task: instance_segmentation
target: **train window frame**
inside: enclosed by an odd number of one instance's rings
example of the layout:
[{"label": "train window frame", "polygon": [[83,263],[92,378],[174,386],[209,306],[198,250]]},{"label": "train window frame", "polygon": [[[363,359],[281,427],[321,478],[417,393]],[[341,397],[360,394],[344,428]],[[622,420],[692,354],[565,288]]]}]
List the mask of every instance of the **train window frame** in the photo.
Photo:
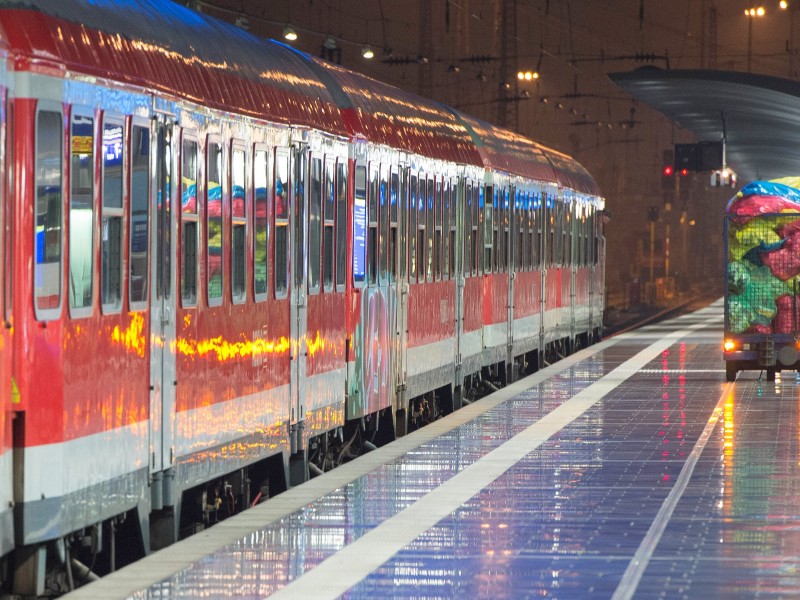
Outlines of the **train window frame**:
[{"label": "train window frame", "polygon": [[323,195],[322,220],[322,272],[321,276],[323,293],[332,292],[335,286],[335,226],[336,208],[335,161],[332,156],[326,155],[323,165],[323,174],[322,191]]},{"label": "train window frame", "polygon": [[[273,168],[271,213],[273,217],[272,237],[274,246],[273,251],[273,293],[276,300],[287,299],[289,292],[290,239],[289,234],[290,227],[289,222],[290,200],[289,195],[291,188],[291,154],[288,147],[280,147],[275,149]],[[278,218],[277,204],[279,197],[285,206],[285,216]],[[278,170],[281,166],[285,167],[284,182],[279,181]],[[282,194],[277,193],[279,183],[281,187]],[[283,238],[283,248],[278,248]],[[279,256],[282,260],[279,268]]]},{"label": "train window frame", "polygon": [[496,250],[496,229],[495,220],[496,192],[495,188],[491,185],[487,184],[485,187],[484,197],[488,199],[483,206],[483,225],[485,229],[483,239],[483,273],[488,274],[494,272],[495,261],[494,257]]},{"label": "train window frame", "polygon": [[[56,201],[52,202],[46,197],[47,207],[58,207],[58,234],[57,278],[46,277],[43,272],[37,273],[39,266],[39,254],[37,224],[37,217],[33,221],[32,251],[33,267],[33,294],[34,314],[37,321],[47,321],[59,318],[62,311],[64,296],[64,235],[65,228],[64,201],[64,152],[66,131],[64,124],[64,113],[61,103],[47,100],[38,100],[36,108],[34,127],[34,162],[35,166],[34,185],[34,217],[39,203],[39,188],[56,183],[59,191]],[[58,169],[50,169],[51,176],[45,181],[43,186],[39,185],[40,175],[45,171],[45,167],[40,161],[39,152],[43,125],[41,117],[44,112],[54,116],[54,123],[46,124],[54,129],[58,143]],[[56,305],[41,306],[38,299],[46,297],[38,294],[37,282],[44,279],[55,280],[58,284]],[[46,259],[46,226],[43,226],[42,237],[43,242],[41,258]],[[49,217],[49,209],[44,215]],[[52,173],[57,173],[57,177],[53,177]],[[42,264],[48,264],[42,260]]]},{"label": "train window frame", "polygon": [[448,221],[449,227],[447,247],[448,251],[447,264],[447,273],[449,279],[455,279],[456,273],[456,268],[458,249],[457,243],[458,235],[456,232],[458,228],[458,178],[454,177],[449,177],[450,186],[448,197]]},{"label": "train window frame", "polygon": [[[103,314],[115,314],[121,312],[124,294],[123,283],[124,235],[125,225],[124,221],[126,188],[126,157],[127,151],[125,143],[126,130],[126,121],[123,115],[107,112],[102,115],[100,128],[102,132],[100,141],[102,150],[101,157],[101,184],[100,221],[101,225],[100,246],[100,286],[101,307]],[[109,178],[107,174],[108,164],[111,157],[106,135],[108,125],[119,127],[121,131],[117,149],[119,153],[119,206],[108,206],[107,189]],[[106,275],[106,242],[116,239],[116,258],[108,263],[116,266],[116,296],[112,301],[108,301],[106,283],[112,278]],[[114,226],[117,230],[115,236]]]},{"label": "train window frame", "polygon": [[[272,168],[272,155],[269,146],[265,144],[255,143],[253,147],[252,174],[253,187],[252,218],[253,244],[252,248],[253,258],[252,286],[255,302],[263,302],[269,297],[270,254],[271,229],[270,224],[271,212],[270,208],[272,195],[274,188],[274,174]],[[263,226],[259,226],[259,203],[263,203]],[[263,182],[263,198],[259,200],[259,190]],[[257,269],[263,266],[263,278],[259,277]],[[259,265],[259,253],[263,254],[263,265]],[[263,239],[258,238],[263,230]],[[258,287],[263,281],[263,290]],[[263,155],[263,164],[260,163]],[[263,171],[258,169],[263,166]]]},{"label": "train window frame", "polygon": [[[316,295],[320,293],[322,288],[322,249],[323,203],[324,169],[325,165],[324,156],[318,153],[311,153],[308,160],[308,173],[307,178],[308,186],[308,205],[306,213],[307,239],[307,261],[308,265],[307,288],[309,295]],[[314,214],[316,210],[316,225],[314,221]]]},{"label": "train window frame", "polygon": [[358,289],[364,288],[367,283],[368,277],[367,250],[368,240],[367,189],[369,184],[367,166],[363,164],[356,164],[354,168],[353,224],[352,278],[354,287]]},{"label": "train window frame", "polygon": [[350,188],[349,159],[340,157],[336,159],[335,172],[335,184],[336,204],[334,252],[335,256],[335,291],[341,293],[345,291],[347,284],[348,234],[349,230],[348,223]]},{"label": "train window frame", "polygon": [[399,237],[398,246],[398,277],[400,281],[406,282],[408,275],[408,211],[409,171],[409,167],[401,166],[399,169],[398,222],[398,233]]},{"label": "train window frame", "polygon": [[[68,179],[68,268],[67,296],[70,319],[84,318],[92,316],[96,293],[95,270],[97,207],[97,191],[95,183],[97,148],[97,116],[91,107],[80,105],[70,106],[68,133],[70,159],[67,163]],[[86,162],[90,167],[85,170],[89,173],[80,182],[78,173],[83,173],[84,169],[76,167],[75,155],[81,156],[86,153],[75,152],[75,144],[85,145],[85,141],[76,141],[75,137],[86,137],[75,135],[76,118],[90,119],[92,136],[90,146],[91,153]],[[78,216],[85,212],[90,212],[91,224],[87,227],[79,228]],[[86,211],[77,206],[76,196],[87,197],[90,210]],[[84,256],[82,264],[79,249],[87,249],[86,238],[87,233],[90,237],[88,257]],[[76,296],[79,292],[76,287],[78,281],[83,281],[82,298],[79,303]],[[79,278],[78,271],[83,271],[83,279]],[[89,192],[77,192],[89,188]],[[84,233],[76,235],[80,230]]]},{"label": "train window frame", "polygon": [[[220,136],[216,134],[207,134],[205,142],[205,147],[203,155],[205,169],[203,175],[204,187],[205,239],[206,299],[208,307],[217,307],[222,305],[224,301],[225,279],[225,263],[224,259],[225,239],[223,207],[224,209],[224,183],[225,147]],[[219,284],[218,292],[212,295],[212,286],[217,279],[217,275],[212,275],[212,266],[211,262],[212,250],[212,234],[211,230],[212,220],[215,226],[219,228],[219,242],[214,244],[213,248],[218,248],[220,261],[218,278]],[[216,189],[219,189],[220,212],[218,217],[212,216],[211,205],[211,194],[217,195]],[[215,159],[218,161],[216,174],[219,180],[216,187],[212,189],[211,184],[211,161]],[[211,151],[215,148],[217,153],[216,158]]]},{"label": "train window frame", "polygon": [[430,174],[427,178],[425,205],[425,262],[426,266],[425,273],[425,278],[427,282],[431,282],[435,281],[434,249],[435,231],[435,213],[436,205],[435,186],[438,178]]},{"label": "train window frame", "polygon": [[433,246],[432,253],[432,263],[433,279],[441,282],[443,273],[442,265],[443,263],[443,256],[442,252],[443,244],[443,177],[437,176],[434,181],[434,202],[433,229],[432,242]]},{"label": "train window frame", "polygon": [[[227,178],[229,182],[230,214],[230,284],[231,300],[233,304],[243,304],[247,301],[248,279],[248,209],[250,193],[247,176],[248,170],[248,158],[247,147],[244,141],[233,139],[230,143],[230,149],[228,157],[228,171]],[[241,205],[237,204],[236,197],[236,188],[238,184],[242,189]],[[237,162],[239,156],[241,164]]]},{"label": "train window frame", "polygon": [[[180,239],[181,254],[179,265],[181,270],[179,279],[181,303],[182,308],[189,308],[196,307],[198,302],[199,262],[200,197],[203,190],[201,181],[200,164],[202,157],[199,139],[196,133],[184,129],[181,136],[180,155],[180,184],[181,188]],[[194,189],[194,209],[191,208],[191,177],[187,177],[187,144],[194,147],[193,161]],[[190,243],[190,229],[192,234]],[[190,269],[190,258],[192,265]]]},{"label": "train window frame", "polygon": [[411,171],[409,179],[408,229],[408,247],[407,251],[408,259],[408,275],[410,283],[416,283],[418,270],[417,259],[417,235],[418,225],[417,221],[418,215],[418,185],[419,179],[417,171]]},{"label": "train window frame", "polygon": [[[149,304],[150,286],[150,198],[151,194],[150,175],[151,149],[153,145],[151,122],[144,117],[132,117],[129,124],[128,147],[126,162],[126,177],[128,188],[127,200],[128,234],[127,258],[128,308],[132,311],[146,310]],[[135,204],[140,187],[143,191],[144,209],[144,219],[136,219]],[[134,158],[144,156],[144,181],[140,183],[136,178]],[[134,245],[142,238],[136,232],[143,227],[144,233],[144,260],[133,260],[140,259],[139,252],[134,253]],[[147,154],[142,153],[143,141],[136,139],[142,132],[147,141]],[[141,297],[134,299],[134,289],[139,289]],[[143,282],[141,286],[134,285],[135,280]],[[140,267],[144,274],[133,272]],[[134,144],[139,144],[135,153]]]},{"label": "train window frame", "polygon": [[378,267],[379,265],[378,274],[380,281],[390,281],[389,262],[390,245],[389,242],[389,215],[390,197],[389,186],[388,165],[384,163],[379,166],[378,199],[379,210],[378,241],[379,254]]},{"label": "train window frame", "polygon": [[400,201],[400,175],[397,167],[393,166],[389,169],[388,178],[388,202],[389,208],[388,213],[388,275],[390,281],[397,281],[399,278],[398,252],[399,240],[399,227],[398,222],[400,211],[398,204]]},{"label": "train window frame", "polygon": [[378,276],[380,249],[379,240],[379,181],[380,177],[379,172],[379,164],[371,161],[368,169],[367,194],[367,244],[366,249],[367,283],[371,288],[378,284]]},{"label": "train window frame", "polygon": [[428,265],[427,222],[427,216],[426,212],[428,200],[428,179],[427,175],[421,172],[418,179],[419,186],[418,190],[417,201],[417,282],[421,284],[425,284],[428,274]]}]

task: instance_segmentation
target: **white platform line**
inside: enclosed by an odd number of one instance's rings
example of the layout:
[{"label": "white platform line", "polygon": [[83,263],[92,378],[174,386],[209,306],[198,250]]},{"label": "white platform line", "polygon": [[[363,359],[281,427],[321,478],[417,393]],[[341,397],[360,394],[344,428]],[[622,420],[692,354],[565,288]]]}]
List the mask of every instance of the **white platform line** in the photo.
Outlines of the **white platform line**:
[{"label": "white platform line", "polygon": [[308,599],[338,598],[391,558],[415,539],[458,508],[556,433],[576,419],[678,340],[696,330],[719,322],[717,317],[666,335],[637,354],[577,394],[544,417],[474,463],[399,513],[380,524],[271,596],[273,598],[291,598]]},{"label": "white platform line", "polygon": [[674,485],[661,507],[623,575],[611,600],[629,600],[633,598],[642,577],[669,521],[690,480],[699,458],[719,421],[724,409],[724,404],[731,393],[732,383],[727,383],[702,433],[695,444]]}]

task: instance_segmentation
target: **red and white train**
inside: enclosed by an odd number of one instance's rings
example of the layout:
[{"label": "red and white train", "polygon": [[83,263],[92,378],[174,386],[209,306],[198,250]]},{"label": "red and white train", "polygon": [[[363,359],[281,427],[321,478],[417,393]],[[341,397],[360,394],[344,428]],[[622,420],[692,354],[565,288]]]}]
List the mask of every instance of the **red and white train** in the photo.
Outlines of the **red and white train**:
[{"label": "red and white train", "polygon": [[509,131],[198,14],[166,0],[22,0],[0,7],[0,428],[0,590],[29,596],[65,590],[86,578],[86,562],[101,574],[298,483],[370,446],[383,443],[461,405],[490,383],[505,383],[600,337],[604,302],[603,199],[594,181],[576,161]]}]

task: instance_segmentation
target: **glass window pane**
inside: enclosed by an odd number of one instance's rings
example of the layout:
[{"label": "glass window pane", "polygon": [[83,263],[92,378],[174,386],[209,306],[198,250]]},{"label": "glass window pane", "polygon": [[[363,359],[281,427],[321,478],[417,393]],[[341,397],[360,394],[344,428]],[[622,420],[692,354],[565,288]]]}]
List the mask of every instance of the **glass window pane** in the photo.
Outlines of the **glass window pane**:
[{"label": "glass window pane", "polygon": [[282,295],[286,293],[288,288],[288,205],[289,165],[288,156],[279,153],[276,160],[275,178],[275,190],[274,194],[275,204],[274,210],[275,214],[275,291],[276,295]]},{"label": "glass window pane", "polygon": [[353,278],[356,283],[364,283],[366,275],[367,211],[366,184],[366,168],[363,166],[357,166],[356,172],[353,223]]},{"label": "glass window pane", "polygon": [[122,269],[122,211],[123,178],[122,180],[123,151],[122,137],[123,127],[121,122],[105,121],[103,125],[103,216],[101,238],[101,300],[104,308],[114,310],[121,308]]},{"label": "glass window pane", "polygon": [[321,249],[322,205],[322,160],[314,157],[311,161],[309,189],[309,207],[308,224],[309,228],[308,267],[308,285],[310,290],[318,290],[320,285]]},{"label": "glass window pane", "polygon": [[347,177],[347,162],[341,159],[337,164],[336,186],[337,192],[336,241],[336,282],[337,286],[344,286],[346,281],[347,243],[347,190],[348,186]]},{"label": "glass window pane", "polygon": [[244,148],[234,148],[232,153],[231,164],[231,181],[232,185],[231,198],[231,209],[232,217],[237,218],[245,218],[246,214],[245,207],[246,198],[245,187],[246,183],[245,178],[245,169],[246,169]]},{"label": "glass window pane", "polygon": [[145,127],[134,125],[132,129],[130,160],[130,205],[129,226],[130,230],[129,283],[129,300],[132,304],[146,301],[148,292],[148,265],[149,243],[148,225],[149,215],[149,165],[150,131]]},{"label": "glass window pane", "polygon": [[94,248],[93,243],[94,221],[94,204],[93,200],[94,186],[94,117],[74,114],[71,122],[70,219],[70,244],[69,297],[71,308],[90,307],[92,302]]},{"label": "glass window pane", "polygon": [[223,238],[222,215],[222,189],[221,184],[222,176],[222,145],[218,142],[209,141],[207,145],[207,187],[206,191],[207,235],[207,288],[209,303],[218,304],[221,300],[223,287],[223,265],[222,260]]},{"label": "glass window pane", "polygon": [[122,177],[123,169],[123,145],[122,141],[123,127],[121,123],[109,122],[104,122],[103,131],[103,207],[122,209],[123,181]]},{"label": "glass window pane", "polygon": [[335,204],[334,169],[334,165],[333,161],[326,161],[325,165],[324,182],[324,219],[323,242],[323,262],[322,266],[323,276],[323,283],[325,290],[332,289],[334,278],[334,218]]},{"label": "glass window pane", "polygon": [[61,291],[62,229],[62,190],[61,186],[62,168],[62,118],[60,112],[48,111],[39,111],[37,118],[36,145],[36,182],[35,263],[34,286],[36,305],[38,309],[57,308],[60,304]]},{"label": "glass window pane", "polygon": [[254,211],[254,290],[256,294],[263,294],[267,293],[268,269],[268,253],[267,246],[268,214],[267,210],[268,202],[269,184],[268,155],[265,150],[256,150],[254,157],[254,174],[255,202]]}]

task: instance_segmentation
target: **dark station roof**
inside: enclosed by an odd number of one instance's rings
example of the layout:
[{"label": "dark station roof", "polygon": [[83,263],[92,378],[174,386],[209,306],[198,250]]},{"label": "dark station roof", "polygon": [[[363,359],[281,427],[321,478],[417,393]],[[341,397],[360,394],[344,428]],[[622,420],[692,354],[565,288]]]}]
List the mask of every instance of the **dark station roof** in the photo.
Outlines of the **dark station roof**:
[{"label": "dark station roof", "polygon": [[728,71],[698,70],[664,70],[653,67],[644,67],[631,72],[608,74],[615,84],[694,133],[700,141],[718,141],[722,139],[724,114],[727,163],[736,173],[740,181],[800,175],[800,83],[782,78]]}]

